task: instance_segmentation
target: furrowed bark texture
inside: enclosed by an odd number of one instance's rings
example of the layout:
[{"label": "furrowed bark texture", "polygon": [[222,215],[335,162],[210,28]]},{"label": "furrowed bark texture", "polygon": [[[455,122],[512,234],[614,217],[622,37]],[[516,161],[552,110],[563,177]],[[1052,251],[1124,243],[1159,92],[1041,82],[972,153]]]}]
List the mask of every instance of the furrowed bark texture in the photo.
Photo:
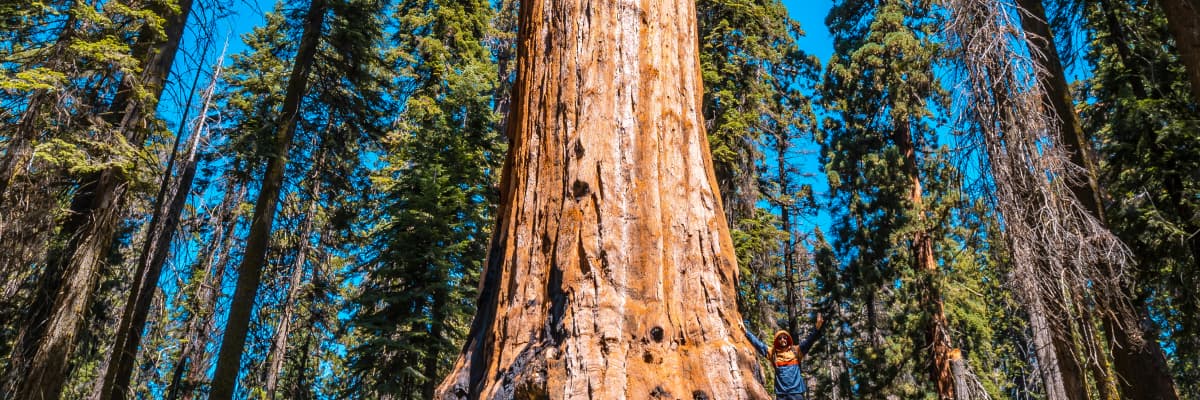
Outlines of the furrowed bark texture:
[{"label": "furrowed bark texture", "polygon": [[518,73],[507,130],[511,143],[502,181],[502,204],[481,289],[479,308],[462,355],[436,392],[437,399],[611,399],[615,398],[766,399],[766,393],[753,374],[754,357],[736,306],[736,261],[718,193],[700,112],[701,93],[694,3],[690,0],[602,1],[582,0],[534,0],[521,2]]}]

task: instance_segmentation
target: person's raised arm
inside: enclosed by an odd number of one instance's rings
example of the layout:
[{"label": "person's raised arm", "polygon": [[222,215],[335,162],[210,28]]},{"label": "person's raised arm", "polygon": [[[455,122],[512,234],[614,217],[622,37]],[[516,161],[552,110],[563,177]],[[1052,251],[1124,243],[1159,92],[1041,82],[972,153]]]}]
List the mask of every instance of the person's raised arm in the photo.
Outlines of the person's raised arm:
[{"label": "person's raised arm", "polygon": [[766,345],[760,340],[747,328],[745,331],[745,334],[747,338],[753,345],[760,354],[764,357],[768,355],[768,349]]},{"label": "person's raised arm", "polygon": [[799,350],[801,354],[807,355],[809,351],[818,339],[819,340],[823,333],[824,320],[822,314],[818,313],[815,327],[811,330],[806,338],[799,345]]}]

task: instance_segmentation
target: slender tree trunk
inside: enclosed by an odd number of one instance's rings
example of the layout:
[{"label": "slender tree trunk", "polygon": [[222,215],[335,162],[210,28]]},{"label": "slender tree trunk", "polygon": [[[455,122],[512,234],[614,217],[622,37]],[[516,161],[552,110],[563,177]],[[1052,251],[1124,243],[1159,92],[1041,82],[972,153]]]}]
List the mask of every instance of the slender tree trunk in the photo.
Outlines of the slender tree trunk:
[{"label": "slender tree trunk", "polygon": [[183,337],[186,342],[182,347],[173,367],[172,378],[166,390],[167,398],[173,400],[180,398],[193,399],[195,387],[206,379],[210,353],[206,349],[214,324],[214,309],[222,287],[226,263],[231,246],[232,236],[237,225],[235,209],[245,195],[245,187],[240,183],[228,182],[222,202],[217,211],[217,222],[213,225],[220,230],[197,259],[193,270],[198,271],[194,276],[196,288],[188,308],[195,311],[186,319]]},{"label": "slender tree trunk", "polygon": [[[1041,66],[1046,75],[1040,78],[1045,82],[1047,94],[1060,123],[1060,139],[1071,155],[1071,161],[1085,171],[1086,182],[1073,182],[1068,185],[1086,210],[1103,223],[1106,219],[1101,200],[1097,166],[1091,157],[1091,147],[1076,115],[1062,65],[1057,53],[1053,34],[1046,22],[1046,14],[1041,0],[1018,0],[1018,4],[1023,10],[1020,14],[1023,29],[1031,36],[1030,44],[1033,48],[1034,62]],[[1178,399],[1177,393],[1163,354],[1154,334],[1141,328],[1141,321],[1120,321],[1114,312],[1101,312],[1099,316],[1105,327],[1114,366],[1118,375],[1117,380],[1124,395],[1134,399]],[[1128,293],[1124,293],[1124,299],[1101,299],[1110,306],[1120,308],[1132,308],[1128,314],[1142,319],[1145,311],[1128,303],[1136,298]],[[1138,325],[1132,329],[1121,329],[1128,324]],[[1130,337],[1133,332],[1141,335],[1137,338]]]},{"label": "slender tree trunk", "polygon": [[498,77],[498,82],[493,95],[495,100],[493,110],[500,115],[501,120],[497,125],[498,132],[504,132],[511,104],[513,84],[512,77],[514,70],[513,66],[516,56],[517,14],[518,0],[502,0],[493,18],[492,45],[492,53],[496,61]]},{"label": "slender tree trunk", "polygon": [[[295,311],[296,302],[300,301],[303,287],[303,280],[310,250],[309,237],[313,234],[315,217],[319,211],[322,186],[319,173],[322,169],[324,156],[324,150],[318,150],[308,181],[312,184],[309,191],[311,198],[299,232],[299,242],[285,303],[272,343],[271,350],[268,355],[265,383],[265,391],[270,399],[275,399],[279,378],[286,358],[292,319]],[[320,146],[318,140],[314,140],[314,146]]]},{"label": "slender tree trunk", "polygon": [[[1043,78],[1049,99],[1060,124],[1060,139],[1069,151],[1072,162],[1086,171],[1086,183],[1068,183],[1082,205],[1099,221],[1105,222],[1104,210],[1101,202],[1096,162],[1092,161],[1091,146],[1076,116],[1073,102],[1055,45],[1054,35],[1046,21],[1045,9],[1042,5],[1042,0],[1017,0],[1021,8],[1021,25],[1032,37],[1030,42],[1035,54],[1033,60],[1047,73]],[[1116,312],[1100,312],[1110,344],[1110,348],[1122,394],[1134,399],[1178,399],[1174,383],[1166,366],[1162,350],[1155,336],[1138,327],[1131,329],[1120,329],[1131,323],[1140,325],[1140,321],[1118,321]],[[1135,298],[1128,293],[1123,293],[1125,299],[1103,299],[1108,305],[1140,318],[1145,312],[1129,304]],[[1140,333],[1141,338],[1129,338],[1132,332]]]},{"label": "slender tree trunk", "polygon": [[120,399],[126,398],[143,331],[165,262],[185,204],[193,185],[197,169],[199,150],[205,130],[204,123],[221,69],[223,56],[218,58],[212,80],[204,99],[199,121],[192,135],[179,180],[166,209],[162,209],[170,174],[173,170],[174,155],[168,164],[156,205],[156,211],[150,222],[146,243],[138,260],[134,283],[118,326],[114,347],[95,397],[101,400]]},{"label": "slender tree trunk", "polygon": [[736,306],[736,260],[716,184],[700,112],[701,94],[695,9],[691,0],[652,0],[640,3],[579,0],[521,1],[518,71],[508,129],[510,149],[502,180],[502,204],[481,289],[479,306],[462,355],[438,389],[436,399],[623,398],[765,399],[768,395],[753,376],[754,357]]},{"label": "slender tree trunk", "polygon": [[1159,4],[1167,18],[1168,28],[1175,41],[1175,45],[1180,55],[1180,60],[1185,68],[1188,79],[1191,85],[1191,90],[1193,101],[1200,105],[1200,0],[1158,0]]},{"label": "slender tree trunk", "polygon": [[257,199],[242,261],[238,269],[237,283],[226,322],[226,327],[217,362],[210,399],[217,400],[227,400],[233,397],[250,320],[270,239],[271,228],[283,182],[289,148],[298,122],[300,104],[307,90],[310,72],[322,32],[328,5],[325,0],[312,0],[306,15],[303,31],[294,64],[289,78],[279,123],[274,142],[273,153],[268,160]]},{"label": "slender tree trunk", "polygon": [[[788,318],[787,327],[789,333],[795,335],[798,331],[798,315],[796,305],[797,300],[796,289],[796,236],[792,226],[792,205],[786,201],[779,201],[781,226],[783,231],[788,235],[784,242],[782,265],[784,269],[785,287],[785,305]],[[776,139],[777,178],[780,192],[778,196],[782,198],[787,198],[791,195],[788,168],[786,159],[789,146],[786,132],[778,132]]]},{"label": "slender tree trunk", "polygon": [[[433,348],[424,357],[421,361],[423,365],[423,373],[427,379],[421,384],[422,392],[422,397],[426,399],[434,399],[436,389],[439,382],[434,378],[440,376],[437,372],[439,363],[445,355],[440,353],[440,349],[436,346],[432,346]],[[439,290],[433,294],[433,300],[431,317],[435,322],[429,325],[429,337],[434,338],[438,338],[442,337],[445,324],[437,321],[443,321],[446,317],[444,310],[448,305],[447,300],[448,295],[445,290]]]},{"label": "slender tree trunk", "polygon": [[[72,203],[71,213],[58,235],[64,243],[61,248],[51,250],[44,278],[28,319],[30,327],[19,341],[18,353],[31,354],[28,365],[14,363],[9,366],[23,375],[16,392],[17,398],[58,398],[72,367],[69,360],[93,296],[103,263],[118,224],[128,182],[123,172],[114,167],[106,169],[82,184]],[[179,14],[172,14],[165,9],[156,9],[157,14],[168,18],[166,39],[159,39],[147,29],[140,33],[134,56],[145,61],[141,80],[157,100],[174,58],[190,8],[190,0],[183,0]],[[124,79],[111,107],[113,120],[119,119],[118,132],[135,145],[145,140],[146,132],[144,117],[147,109],[153,106],[133,99],[135,77],[129,76]]]}]

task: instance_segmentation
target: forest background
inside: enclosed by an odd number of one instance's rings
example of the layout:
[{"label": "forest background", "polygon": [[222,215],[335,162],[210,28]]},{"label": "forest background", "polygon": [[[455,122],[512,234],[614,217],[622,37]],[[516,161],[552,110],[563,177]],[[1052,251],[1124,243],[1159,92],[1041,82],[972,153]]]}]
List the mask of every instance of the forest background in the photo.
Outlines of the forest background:
[{"label": "forest background", "polygon": [[[516,0],[308,0],[234,4],[205,0],[56,0],[0,4],[0,153],[0,362],[0,398],[396,398],[429,398],[464,344],[493,222],[516,49]],[[807,362],[811,387],[825,398],[936,398],[941,390],[929,374],[952,347],[991,398],[1170,398],[1139,386],[1129,371],[1161,369],[1171,391],[1183,398],[1200,399],[1200,267],[1200,137],[1194,64],[1163,10],[1171,1],[1114,0],[1046,2],[880,0],[800,1],[699,0],[697,5],[706,128],[740,267],[738,303],[748,328],[762,337],[780,328],[803,333],[820,312],[831,325]],[[1068,166],[1045,166],[1049,189],[1030,204],[1070,193],[1067,211],[1017,214],[1008,194],[1020,174],[1003,175],[980,105],[1013,101],[984,96],[972,75],[985,62],[996,70],[1012,69],[1010,89],[985,93],[1041,93],[1023,86],[1041,76],[1047,96],[1016,119],[1041,121],[1040,156],[1061,144]],[[966,4],[994,5],[1009,31],[960,28]],[[967,32],[994,38],[1015,49],[1000,59],[972,58]],[[994,124],[1004,133],[1024,129],[1011,119]],[[1017,221],[1012,215],[1039,215],[1034,221]]]}]

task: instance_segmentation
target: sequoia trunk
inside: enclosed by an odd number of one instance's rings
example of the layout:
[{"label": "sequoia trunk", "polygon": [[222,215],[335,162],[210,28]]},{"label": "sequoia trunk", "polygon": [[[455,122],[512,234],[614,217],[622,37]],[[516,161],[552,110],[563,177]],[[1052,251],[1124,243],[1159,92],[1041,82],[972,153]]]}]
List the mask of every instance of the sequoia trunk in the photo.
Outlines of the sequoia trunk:
[{"label": "sequoia trunk", "polygon": [[[946,317],[940,288],[936,285],[938,270],[938,266],[933,249],[933,242],[924,219],[923,192],[914,142],[908,122],[901,122],[891,136],[897,145],[904,159],[904,169],[910,184],[909,193],[909,204],[919,220],[917,229],[912,238],[912,252],[916,258],[917,270],[926,277],[923,281],[927,287],[921,289],[923,293],[922,304],[929,318],[926,335],[927,344],[931,353],[930,376],[936,387],[939,399],[956,399],[956,378],[964,375],[954,373],[954,362],[961,360],[961,353],[953,347],[949,333],[949,325]],[[969,371],[965,366],[959,369],[965,374]]]},{"label": "sequoia trunk", "polygon": [[699,108],[701,99],[695,7],[691,0],[604,1],[586,0],[534,0],[521,2],[517,76],[507,128],[511,146],[502,177],[502,202],[480,293],[479,308],[461,357],[436,392],[437,399],[588,398],[651,398],[764,399],[768,396],[752,372],[755,362],[736,303],[736,260],[717,189]]}]

